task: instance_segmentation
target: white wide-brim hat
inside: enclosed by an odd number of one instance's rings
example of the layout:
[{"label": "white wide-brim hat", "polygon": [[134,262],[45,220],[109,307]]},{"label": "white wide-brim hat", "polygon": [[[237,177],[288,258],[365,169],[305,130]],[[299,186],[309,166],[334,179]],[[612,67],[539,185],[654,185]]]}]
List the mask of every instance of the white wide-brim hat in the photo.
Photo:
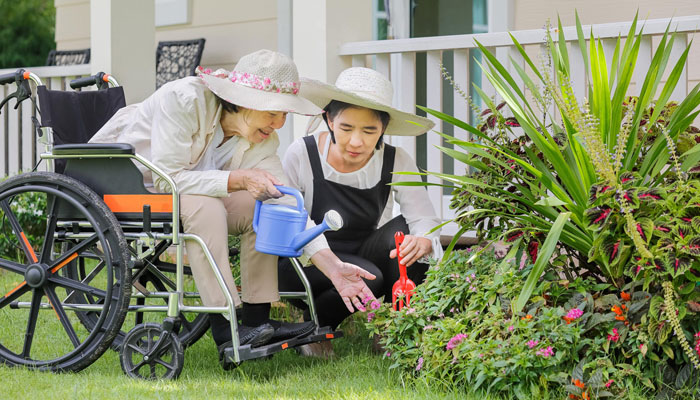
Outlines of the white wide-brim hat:
[{"label": "white wide-brim hat", "polygon": [[243,56],[231,72],[221,69],[214,72],[210,70],[199,67],[197,73],[211,91],[227,102],[250,109],[262,111],[280,111],[306,115],[316,115],[322,113],[322,109],[298,94],[301,85],[296,67],[292,60],[283,54],[268,50],[260,50],[253,53]]},{"label": "white wide-brim hat", "polygon": [[434,123],[430,120],[392,107],[393,89],[391,82],[380,73],[369,68],[353,67],[342,71],[333,85],[310,79],[302,78],[302,86],[299,91],[300,95],[308,99],[320,108],[324,108],[333,100],[380,111],[387,112],[390,116],[390,121],[384,133],[388,135],[417,136],[426,132],[434,127]]}]

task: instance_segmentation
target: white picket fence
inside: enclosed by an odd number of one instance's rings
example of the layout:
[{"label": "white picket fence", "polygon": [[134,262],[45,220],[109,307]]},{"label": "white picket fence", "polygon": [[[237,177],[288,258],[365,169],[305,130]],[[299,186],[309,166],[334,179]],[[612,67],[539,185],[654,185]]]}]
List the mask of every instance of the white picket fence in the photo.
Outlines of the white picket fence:
[{"label": "white picket fence", "polygon": [[[0,178],[6,176],[32,170],[39,160],[39,154],[44,151],[44,146],[40,144],[33,128],[32,117],[35,116],[40,120],[31,102],[28,98],[15,109],[15,100],[10,100],[0,111]],[[71,80],[77,77],[90,75],[90,64],[82,64],[84,65],[31,67],[25,68],[40,77],[47,88],[55,90],[71,90],[68,85]],[[16,84],[0,85],[0,96],[4,98],[16,90]],[[0,75],[15,72],[16,68],[11,69],[0,69]],[[45,162],[38,169],[45,170]]]},{"label": "white picket fence", "polygon": [[[454,69],[450,72],[456,84],[465,91],[470,87],[469,62],[472,52],[477,49],[476,40],[493,52],[502,64],[507,65],[513,75],[519,77],[510,63],[509,57],[524,66],[524,61],[513,44],[508,32],[491,33],[347,43],[340,47],[339,55],[352,58],[352,66],[364,66],[377,69],[392,81],[395,89],[394,105],[405,111],[414,112],[416,101],[416,53],[426,53],[426,107],[443,111],[442,72],[443,52],[452,50]],[[663,34],[670,22],[670,31],[677,33],[669,62],[674,64],[687,45],[689,37],[700,28],[700,16],[688,16],[671,19],[657,19],[637,22],[637,34],[642,28],[644,33],[635,70],[634,82],[642,82],[652,60],[653,38]],[[617,37],[625,39],[631,26],[631,22],[625,22],[584,26],[583,30],[588,40],[592,28],[594,37],[602,40],[608,64],[612,58]],[[570,56],[574,89],[577,96],[582,97],[587,84],[575,26],[563,28]],[[428,132],[426,158],[428,171],[443,172],[443,155],[435,146],[442,145],[442,139],[438,134]],[[529,50],[542,44],[546,33],[543,29],[509,32],[527,49],[529,57],[537,56]],[[450,198],[440,187],[432,187],[427,190],[439,215],[445,220],[454,216],[454,212],[448,208]],[[454,92],[454,116],[468,122],[470,114],[469,106],[459,94]],[[391,142],[416,156],[416,137],[391,137]],[[672,100],[682,99],[688,92],[687,64],[679,84],[673,93]],[[495,94],[493,87],[489,85],[487,79],[482,77],[482,87],[489,96]],[[443,228],[443,234],[450,235],[456,233],[457,225],[451,224]],[[454,136],[469,141],[468,132],[455,128]],[[455,173],[465,173],[465,164],[453,166]],[[436,123],[435,131],[444,131],[439,119],[430,116]],[[439,182],[434,177],[428,177],[431,182]],[[521,81],[521,89],[526,90]]]}]

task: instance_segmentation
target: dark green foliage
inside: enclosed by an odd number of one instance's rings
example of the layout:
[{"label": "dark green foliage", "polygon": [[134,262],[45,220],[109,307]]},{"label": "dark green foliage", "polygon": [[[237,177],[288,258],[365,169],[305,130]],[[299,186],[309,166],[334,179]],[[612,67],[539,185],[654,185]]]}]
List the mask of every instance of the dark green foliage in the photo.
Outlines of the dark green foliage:
[{"label": "dark green foliage", "polygon": [[55,48],[54,32],[55,28],[55,9],[53,1],[47,0],[24,0],[20,1],[0,0],[0,15],[2,15],[2,24],[0,24],[0,68],[11,68],[44,65],[49,51]]}]

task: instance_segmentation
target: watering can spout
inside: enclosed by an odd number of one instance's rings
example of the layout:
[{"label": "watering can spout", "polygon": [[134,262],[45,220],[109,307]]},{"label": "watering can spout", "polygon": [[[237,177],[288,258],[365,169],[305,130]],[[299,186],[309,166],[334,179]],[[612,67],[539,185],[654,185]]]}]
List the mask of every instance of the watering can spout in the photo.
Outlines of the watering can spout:
[{"label": "watering can spout", "polygon": [[314,227],[299,233],[294,237],[291,247],[298,251],[312,240],[327,230],[337,230],[341,228],[343,224],[343,220],[339,213],[334,210],[330,210],[325,215],[322,223]]}]

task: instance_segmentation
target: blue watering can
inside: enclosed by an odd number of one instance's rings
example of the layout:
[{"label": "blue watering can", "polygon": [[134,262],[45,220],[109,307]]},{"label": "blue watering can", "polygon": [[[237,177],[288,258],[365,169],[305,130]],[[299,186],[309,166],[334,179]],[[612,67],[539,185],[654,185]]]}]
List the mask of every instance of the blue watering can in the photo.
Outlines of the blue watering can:
[{"label": "blue watering can", "polygon": [[260,201],[256,201],[253,222],[253,228],[257,235],[255,248],[258,252],[285,257],[298,257],[303,253],[302,248],[313,239],[327,230],[339,230],[343,224],[342,218],[337,211],[331,210],[326,213],[322,223],[305,231],[308,215],[304,207],[304,202],[300,192],[296,189],[283,186],[276,186],[281,193],[294,196],[297,202],[296,207],[274,204],[264,204]]}]

